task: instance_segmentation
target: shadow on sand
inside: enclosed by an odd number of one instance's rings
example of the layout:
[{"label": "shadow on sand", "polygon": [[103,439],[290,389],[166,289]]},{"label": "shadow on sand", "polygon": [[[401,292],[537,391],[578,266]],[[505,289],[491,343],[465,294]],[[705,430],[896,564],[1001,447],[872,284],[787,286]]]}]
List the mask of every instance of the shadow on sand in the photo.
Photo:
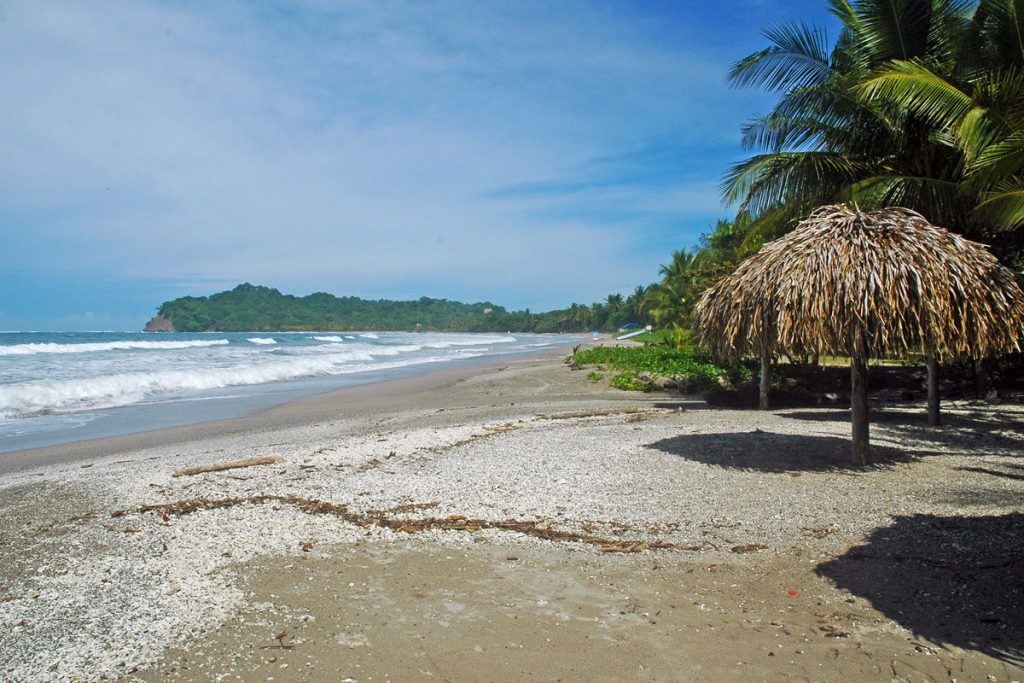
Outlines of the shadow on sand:
[{"label": "shadow on sand", "polygon": [[[724,468],[775,473],[827,471],[864,471],[863,467],[853,466],[850,439],[830,436],[778,434],[756,430],[743,433],[689,434],[663,439],[653,443],[649,447],[690,460]],[[915,460],[921,453],[912,454],[900,449],[872,443],[871,449],[872,467],[886,467]]]},{"label": "shadow on sand", "polygon": [[[929,444],[941,447],[949,452],[975,455],[986,454],[1019,456],[1024,454],[1024,423],[996,409],[973,410],[970,414],[944,414],[942,426],[930,427],[925,412],[898,410],[872,410],[870,416],[871,426],[882,428],[888,437],[919,446]],[[811,422],[850,422],[849,410],[816,410],[812,411],[778,411],[780,417]]]},{"label": "shadow on sand", "polygon": [[946,517],[923,515],[896,517],[894,525],[874,530],[865,544],[850,549],[845,555],[818,566],[815,571],[839,587],[870,601],[875,608],[914,633],[933,642],[977,651],[1018,664],[1024,662],[1024,521],[1024,515],[1016,513],[999,516],[971,517]]}]

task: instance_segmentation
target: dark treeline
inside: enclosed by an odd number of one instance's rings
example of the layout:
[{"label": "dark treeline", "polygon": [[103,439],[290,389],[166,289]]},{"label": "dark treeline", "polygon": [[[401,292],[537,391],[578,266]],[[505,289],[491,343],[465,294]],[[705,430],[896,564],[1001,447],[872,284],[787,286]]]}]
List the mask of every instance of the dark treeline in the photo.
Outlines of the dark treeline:
[{"label": "dark treeline", "polygon": [[339,297],[321,292],[302,297],[283,294],[276,289],[245,283],[231,290],[204,297],[184,297],[166,302],[159,307],[159,313],[172,322],[175,330],[186,332],[211,331],[296,331],[313,330],[336,331],[370,330],[393,331],[500,332],[579,332],[616,329],[629,322],[646,325],[648,318],[643,309],[644,297],[649,288],[640,287],[630,296],[610,295],[606,301],[587,306],[573,303],[569,308],[541,313],[511,311],[489,302],[468,304],[449,300],[424,297],[411,301],[367,300],[355,297]]}]

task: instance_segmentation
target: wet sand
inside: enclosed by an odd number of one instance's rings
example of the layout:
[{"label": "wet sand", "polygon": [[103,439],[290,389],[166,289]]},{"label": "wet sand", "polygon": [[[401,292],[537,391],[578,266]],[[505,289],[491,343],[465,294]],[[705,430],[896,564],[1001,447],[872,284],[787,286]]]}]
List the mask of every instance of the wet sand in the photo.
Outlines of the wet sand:
[{"label": "wet sand", "polygon": [[[511,359],[307,399],[248,419],[24,453],[49,466],[0,474],[0,618],[11,631],[0,643],[0,676],[15,680],[471,681],[918,680],[1024,681],[1024,460],[1024,409],[982,403],[950,405],[942,430],[928,430],[921,410],[885,409],[874,424],[876,466],[864,471],[848,467],[848,412],[831,410],[719,411],[689,397],[616,392],[549,357]],[[283,456],[279,464],[173,478],[175,468],[270,454]]]}]

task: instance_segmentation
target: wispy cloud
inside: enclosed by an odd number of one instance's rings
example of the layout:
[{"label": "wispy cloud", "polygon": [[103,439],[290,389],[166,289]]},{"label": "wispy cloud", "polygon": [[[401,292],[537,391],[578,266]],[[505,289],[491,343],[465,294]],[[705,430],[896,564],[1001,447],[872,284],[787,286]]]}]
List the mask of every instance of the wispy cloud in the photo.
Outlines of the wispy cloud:
[{"label": "wispy cloud", "polygon": [[[7,101],[0,114],[0,226],[8,247],[0,251],[0,268],[44,280],[62,269],[84,280],[113,278],[150,295],[147,277],[163,282],[162,300],[184,292],[194,277],[205,282],[254,281],[297,292],[320,290],[376,296],[431,294],[541,308],[588,300],[653,279],[666,245],[693,242],[706,224],[721,214],[716,186],[725,164],[739,156],[737,127],[763,99],[757,94],[728,90],[723,70],[744,48],[725,42],[734,29],[719,14],[613,3],[320,2],[278,3],[83,3],[54,1],[42,3],[0,3],[0,87]],[[754,47],[760,43],[753,26],[744,38]],[[743,20],[756,23],[771,7]]]}]

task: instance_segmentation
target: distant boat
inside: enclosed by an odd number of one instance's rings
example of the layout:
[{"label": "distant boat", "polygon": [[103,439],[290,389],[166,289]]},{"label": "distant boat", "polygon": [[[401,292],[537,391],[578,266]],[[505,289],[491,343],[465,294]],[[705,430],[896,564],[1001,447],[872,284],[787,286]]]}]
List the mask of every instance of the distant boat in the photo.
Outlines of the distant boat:
[{"label": "distant boat", "polygon": [[[623,340],[638,336],[652,330],[652,326],[649,325],[644,328],[641,328],[635,331],[616,337],[616,340]],[[620,332],[630,328],[629,326],[638,327],[638,325],[634,323],[630,323],[620,328]]]}]

